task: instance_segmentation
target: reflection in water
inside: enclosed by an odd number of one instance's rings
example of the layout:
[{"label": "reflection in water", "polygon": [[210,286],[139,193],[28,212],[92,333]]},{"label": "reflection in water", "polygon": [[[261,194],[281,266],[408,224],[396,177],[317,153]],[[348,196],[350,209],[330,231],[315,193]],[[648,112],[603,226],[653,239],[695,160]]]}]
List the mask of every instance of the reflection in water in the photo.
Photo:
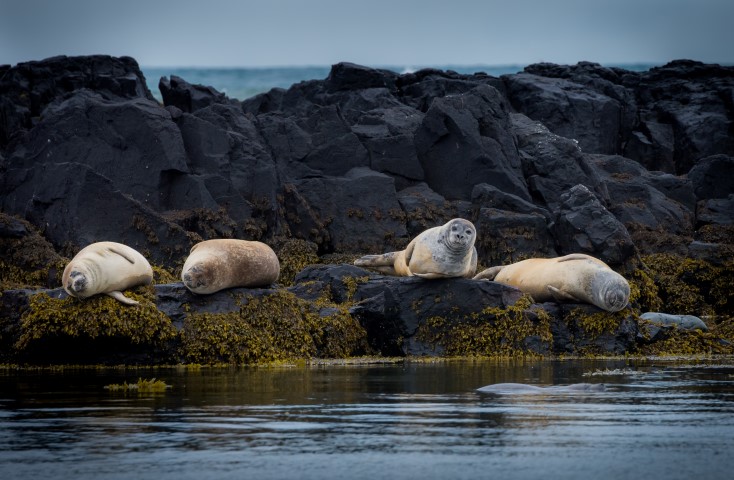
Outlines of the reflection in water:
[{"label": "reflection in water", "polygon": [[[254,478],[486,478],[500,475],[506,478],[729,478],[734,465],[734,365],[707,365],[652,361],[538,361],[510,360],[287,368],[131,371],[120,370],[24,373],[0,372],[0,470],[3,478],[150,478],[163,479]],[[482,395],[475,390],[485,385],[507,382],[549,386],[588,382],[606,383],[606,390],[570,395],[550,389],[542,395]],[[103,389],[104,385],[136,380],[138,376],[161,378],[174,387],[161,395],[114,394]],[[599,369],[613,373],[600,376],[582,375]]]}]

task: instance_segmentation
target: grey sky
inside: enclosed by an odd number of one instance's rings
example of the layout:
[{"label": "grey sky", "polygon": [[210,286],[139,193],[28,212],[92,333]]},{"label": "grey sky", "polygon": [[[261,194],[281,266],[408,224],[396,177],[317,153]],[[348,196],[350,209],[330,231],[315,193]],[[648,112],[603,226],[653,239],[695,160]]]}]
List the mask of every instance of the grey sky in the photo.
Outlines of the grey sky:
[{"label": "grey sky", "polygon": [[143,66],[261,66],[328,65],[345,60],[366,65],[413,66],[438,65],[522,65],[542,61],[568,64],[586,60],[605,64],[647,62],[659,63],[681,58],[717,63],[734,64],[734,0],[356,0],[123,0],[0,0],[0,64],[11,64],[58,55],[108,54],[133,56]]}]

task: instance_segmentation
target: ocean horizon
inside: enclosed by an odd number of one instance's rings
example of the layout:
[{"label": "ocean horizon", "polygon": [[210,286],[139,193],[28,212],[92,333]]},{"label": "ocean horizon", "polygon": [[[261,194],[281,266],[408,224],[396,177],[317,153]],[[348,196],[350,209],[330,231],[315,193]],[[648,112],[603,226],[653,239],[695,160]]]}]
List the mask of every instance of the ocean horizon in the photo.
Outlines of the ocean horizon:
[{"label": "ocean horizon", "polygon": [[[166,67],[142,66],[141,69],[145,76],[147,85],[156,99],[162,100],[158,85],[160,78],[174,75],[184,79],[189,83],[209,86],[233,99],[244,100],[276,88],[287,88],[302,81],[326,79],[331,69],[331,65],[317,66],[250,67]],[[389,70],[399,74],[409,73],[426,68],[432,68],[466,74],[482,72],[492,76],[519,73],[528,65],[515,64],[511,65],[429,65],[409,66],[370,66],[376,68]],[[627,64],[601,64],[607,67],[617,67],[632,71],[644,71],[663,64],[659,63],[631,63]]]}]

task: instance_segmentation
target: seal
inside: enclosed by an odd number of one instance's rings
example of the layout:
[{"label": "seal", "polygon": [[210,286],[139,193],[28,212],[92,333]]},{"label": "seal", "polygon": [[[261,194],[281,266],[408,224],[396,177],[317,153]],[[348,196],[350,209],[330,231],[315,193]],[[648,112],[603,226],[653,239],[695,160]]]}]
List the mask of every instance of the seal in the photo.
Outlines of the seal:
[{"label": "seal", "polygon": [[68,294],[77,298],[84,299],[97,294],[106,294],[127,305],[135,305],[140,303],[123,295],[122,291],[135,286],[151,284],[153,279],[153,271],[148,261],[138,251],[124,244],[113,242],[98,242],[89,245],[78,252],[65,268],[62,277],[62,283],[65,290]]},{"label": "seal", "polygon": [[211,294],[227,288],[240,287],[258,287],[270,285],[278,279],[280,271],[279,261],[273,250],[267,245],[261,242],[233,239],[215,239],[200,242],[193,246],[184,264],[181,277],[184,284],[191,292],[199,294]]},{"label": "seal", "polygon": [[628,304],[630,289],[627,280],[602,261],[588,255],[577,253],[555,258],[532,258],[505,266],[492,267],[477,274],[473,279],[486,279],[513,286],[531,295],[536,302],[543,302],[553,300],[592,304],[606,311],[615,312],[623,309]]},{"label": "seal", "polygon": [[530,395],[553,394],[569,394],[591,392],[602,392],[606,390],[606,385],[598,383],[581,383],[566,385],[538,386],[529,384],[514,383],[500,383],[496,384],[491,384],[477,389],[477,392],[495,395]]},{"label": "seal", "polygon": [[470,221],[456,217],[443,225],[425,230],[413,239],[404,250],[386,253],[381,255],[366,255],[354,261],[354,265],[369,268],[387,274],[401,276],[417,276],[422,278],[431,279],[463,277],[470,278],[475,274],[477,263],[477,252],[474,246],[476,238],[476,229]]},{"label": "seal", "polygon": [[668,314],[660,312],[647,312],[640,315],[640,319],[646,320],[648,322],[660,324],[664,326],[672,326],[674,325],[683,330],[695,330],[708,331],[709,329],[705,322],[701,318],[691,315],[680,315]]}]

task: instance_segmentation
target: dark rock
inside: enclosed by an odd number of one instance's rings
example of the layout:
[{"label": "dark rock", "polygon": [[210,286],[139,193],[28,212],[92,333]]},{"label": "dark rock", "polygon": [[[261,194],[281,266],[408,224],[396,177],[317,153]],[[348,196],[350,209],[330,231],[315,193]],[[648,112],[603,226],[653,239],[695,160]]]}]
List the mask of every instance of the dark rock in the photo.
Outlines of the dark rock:
[{"label": "dark rock", "polygon": [[[632,127],[627,124],[621,124],[620,119],[631,120],[626,114],[629,103],[634,107],[634,96],[623,87],[599,78],[590,86],[579,83],[574,80],[541,76],[528,73],[503,76],[511,103],[516,110],[534,120],[542,122],[554,134],[577,141],[582,150],[589,153],[601,153],[612,154],[619,151],[620,143],[624,130]],[[599,88],[598,83],[603,83],[607,88]]]},{"label": "dark rock", "polygon": [[[728,66],[710,65],[688,60],[678,60],[633,76],[628,76],[623,83],[636,91],[641,118],[645,119],[649,129],[651,125],[669,125],[673,134],[673,154],[675,165],[675,173],[680,175],[688,172],[699,159],[717,154],[734,155],[734,138],[731,134],[732,128],[732,113],[731,90],[734,83],[734,67]],[[669,145],[662,145],[663,150],[669,150]],[[666,132],[662,137],[668,137]]]},{"label": "dark rock", "polygon": [[429,188],[425,183],[420,183],[414,186],[406,188],[398,192],[398,199],[407,221],[406,227],[409,235],[412,238],[429,228],[444,224],[453,218],[473,219],[471,203],[464,201],[449,201]]},{"label": "dark rock", "polygon": [[700,202],[698,207],[697,218],[699,225],[711,224],[724,225],[734,225],[734,193],[725,198],[714,198]]},{"label": "dark rock", "polygon": [[725,198],[734,192],[734,157],[726,155],[715,155],[699,160],[696,164],[688,173],[688,178],[692,183],[695,194],[698,199],[708,199]]},{"label": "dark rock", "polygon": [[538,214],[550,219],[551,215],[549,211],[515,195],[503,192],[493,185],[484,183],[476,185],[472,191],[471,199],[473,204],[477,207],[482,208],[492,208],[510,211],[523,214]]},{"label": "dark rock", "polygon": [[346,62],[343,62],[332,66],[331,72],[325,81],[328,91],[352,90],[383,87],[390,89],[394,89],[397,75],[395,73],[385,70],[374,69]]},{"label": "dark rock", "polygon": [[562,255],[573,253],[585,253],[598,258],[611,265],[622,265],[631,259],[635,253],[635,247],[625,227],[607,210],[590,190],[582,185],[577,185],[561,197],[562,202],[557,214],[555,223],[553,228],[554,236],[558,244],[558,252]]},{"label": "dark rock", "polygon": [[353,252],[378,253],[394,247],[396,240],[407,237],[400,206],[398,202],[393,179],[386,175],[366,169],[355,169],[342,177],[329,177],[305,179],[293,183],[286,191],[285,204],[288,210],[287,220],[292,234],[299,238],[312,241],[319,245],[321,252]]},{"label": "dark rock", "polygon": [[[594,306],[583,304],[560,304],[561,320],[566,325],[560,325],[553,328],[555,354],[609,354],[618,355],[633,351],[636,347],[641,332],[629,308],[613,314],[603,311]],[[555,331],[561,333],[556,343]]]},{"label": "dark rock", "polygon": [[[661,240],[684,237],[684,241],[678,241],[681,245],[687,243],[693,228],[695,201],[691,183],[685,179],[660,172],[649,172],[635,161],[618,156],[589,155],[590,161],[598,167],[598,171],[606,183],[610,198],[610,211],[626,226],[637,246],[644,251],[655,251]],[[676,243],[673,239],[669,244]]]},{"label": "dark rock", "polygon": [[560,196],[575,185],[582,184],[591,190],[605,203],[609,197],[604,184],[575,141],[553,134],[542,124],[519,114],[511,115],[513,129],[522,161],[522,168],[533,199],[551,211],[556,210],[560,202]]},{"label": "dark rock", "polygon": [[474,184],[489,183],[504,191],[528,200],[527,187],[522,176],[521,166],[510,131],[511,127],[508,107],[498,91],[490,86],[482,85],[464,94],[434,99],[415,135],[416,149],[425,173],[426,183],[435,191],[450,200],[459,199],[469,201]]},{"label": "dark rock", "polygon": [[623,149],[624,156],[635,160],[650,170],[655,170],[675,174],[676,170],[674,157],[675,149],[675,134],[672,124],[657,122],[657,116],[643,115],[636,130],[631,133]]},{"label": "dark rock", "polygon": [[229,100],[226,95],[209,86],[195,84],[195,85],[190,84],[183,79],[172,74],[169,79],[165,77],[161,77],[159,84],[159,88],[165,106],[174,106],[185,112],[190,113],[215,103],[226,104],[230,103],[237,104],[237,102]]},{"label": "dark rock", "polygon": [[526,258],[537,257],[556,257],[555,242],[548,225],[547,218],[539,213],[519,213],[491,208],[481,208],[475,222],[477,233],[476,246],[481,264],[492,266],[512,263]]},{"label": "dark rock", "polygon": [[83,89],[93,90],[108,99],[116,98],[121,99],[143,98],[154,101],[136,61],[129,57],[114,57],[102,55],[72,57],[58,56],[39,61],[20,63],[4,71],[0,78],[0,150],[4,149],[12,137],[17,136],[32,128],[32,121],[41,115],[46,106],[70,93]]}]

